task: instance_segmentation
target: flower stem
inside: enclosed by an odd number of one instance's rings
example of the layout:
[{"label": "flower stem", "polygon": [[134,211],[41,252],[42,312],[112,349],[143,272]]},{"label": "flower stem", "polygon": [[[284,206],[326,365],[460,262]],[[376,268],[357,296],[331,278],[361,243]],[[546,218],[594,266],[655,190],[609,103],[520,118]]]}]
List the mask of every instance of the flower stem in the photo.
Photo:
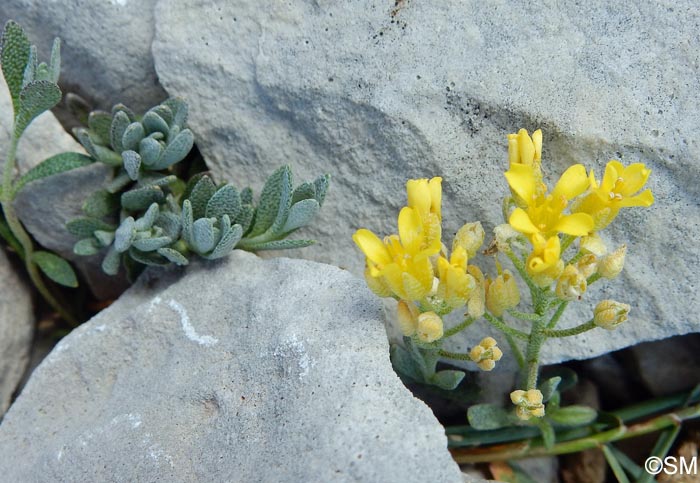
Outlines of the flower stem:
[{"label": "flower stem", "polygon": [[546,329],[542,331],[544,335],[549,338],[556,338],[574,336],[588,331],[596,328],[596,326],[592,319],[590,321],[575,327],[568,329],[555,330],[553,329]]},{"label": "flower stem", "polygon": [[536,314],[535,314],[520,312],[513,309],[511,309],[507,311],[510,315],[516,318],[527,321],[531,321],[533,322],[538,320],[542,317]]},{"label": "flower stem", "polygon": [[559,306],[547,325],[547,329],[551,329],[555,327],[565,310],[568,305],[568,301],[562,301]]},{"label": "flower stem", "polygon": [[457,325],[445,331],[443,335],[443,339],[450,337],[462,331],[474,323],[476,319],[471,317],[467,317],[464,321]]},{"label": "flower stem", "polygon": [[439,351],[439,355],[442,357],[456,360],[471,361],[471,359],[468,354],[457,353],[448,351],[441,349]]},{"label": "flower stem", "polygon": [[537,388],[537,384],[539,365],[539,355],[541,347],[546,337],[543,332],[545,330],[544,325],[544,321],[541,317],[540,320],[533,322],[532,328],[529,337],[526,354],[527,373],[523,376],[527,379],[525,385],[528,390]]},{"label": "flower stem", "polygon": [[504,333],[523,340],[528,340],[528,334],[522,331],[512,328],[508,326],[499,318],[495,317],[487,312],[484,315],[485,319],[493,326],[497,329]]}]

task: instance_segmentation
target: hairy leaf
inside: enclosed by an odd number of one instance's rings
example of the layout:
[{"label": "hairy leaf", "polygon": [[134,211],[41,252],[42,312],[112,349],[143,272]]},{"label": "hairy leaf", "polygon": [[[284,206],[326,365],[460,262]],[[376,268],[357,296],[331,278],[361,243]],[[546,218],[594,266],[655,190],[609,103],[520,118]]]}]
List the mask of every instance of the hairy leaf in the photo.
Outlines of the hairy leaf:
[{"label": "hairy leaf", "polygon": [[189,262],[187,258],[182,254],[178,251],[174,249],[165,247],[167,248],[158,248],[157,253],[164,257],[171,262],[181,266],[187,265]]},{"label": "hairy leaf", "polygon": [[249,204],[244,204],[241,208],[239,213],[235,220],[233,220],[234,223],[241,225],[244,234],[248,231],[252,223],[255,214],[255,210],[253,206]]},{"label": "hairy leaf", "polygon": [[217,242],[218,236],[217,230],[214,226],[214,222],[210,219],[206,218],[201,218],[194,221],[192,229],[193,241],[194,245],[193,248],[200,253],[206,253],[211,251],[215,246]]},{"label": "hairy leaf", "polygon": [[148,136],[142,140],[139,145],[139,149],[144,165],[148,168],[153,169],[163,152],[163,148],[161,143],[152,137]]},{"label": "hairy leaf", "polygon": [[390,355],[391,361],[395,370],[401,374],[416,382],[424,382],[422,373],[420,368],[409,352],[398,344],[392,344],[391,346]]},{"label": "hairy leaf", "polygon": [[88,217],[82,217],[84,218],[79,218],[69,221],[66,225],[67,230],[74,235],[81,238],[86,238],[92,236],[94,232],[98,230],[111,231],[115,230],[115,227],[102,221],[100,219]]},{"label": "hairy leaf", "polygon": [[140,142],[145,136],[145,131],[143,125],[139,122],[132,122],[126,129],[122,137],[122,145],[124,150],[135,150],[138,146]]},{"label": "hairy leaf", "polygon": [[86,256],[97,254],[101,248],[97,242],[94,238],[86,238],[82,239],[76,243],[73,248],[73,252],[77,255]]},{"label": "hairy leaf", "polygon": [[281,233],[288,233],[308,224],[318,212],[320,208],[319,203],[314,199],[305,199],[293,205],[290,210],[285,224],[281,230]]},{"label": "hairy leaf", "polygon": [[[163,103],[150,109],[149,112],[153,112],[163,119],[167,125],[166,127],[171,125],[173,120],[173,113],[169,106]],[[168,132],[167,131],[162,132]]]},{"label": "hairy leaf", "polygon": [[97,160],[109,166],[118,167],[122,165],[122,159],[121,155],[110,149],[106,147],[94,144],[93,147]]},{"label": "hairy leaf", "polygon": [[115,247],[110,247],[101,265],[102,269],[106,274],[111,275],[115,275],[118,273],[121,256],[122,255],[113,248]]},{"label": "hairy leaf", "polygon": [[82,206],[83,211],[89,216],[99,218],[106,216],[117,211],[120,207],[119,196],[104,189],[102,189],[92,193],[85,201]]},{"label": "hairy leaf", "polygon": [[185,129],[176,136],[167,146],[152,168],[157,170],[164,169],[180,161],[185,158],[192,148],[194,143],[194,137],[192,133],[189,129]]},{"label": "hairy leaf", "polygon": [[155,223],[158,227],[162,228],[164,234],[170,237],[174,240],[177,240],[179,238],[181,231],[181,222],[180,218],[174,213],[165,211],[159,214],[159,215]]},{"label": "hairy leaf", "polygon": [[165,200],[165,196],[162,190],[156,186],[147,187],[136,189],[123,193],[121,197],[121,204],[124,209],[131,211],[137,211],[144,210],[153,203],[161,203]]},{"label": "hairy leaf", "polygon": [[54,253],[43,251],[38,251],[33,253],[32,259],[39,267],[46,276],[55,282],[61,285],[74,288],[78,286],[78,281],[74,271],[68,262]]},{"label": "hairy leaf", "polygon": [[61,42],[60,38],[55,38],[52,45],[51,58],[50,56],[49,75],[47,79],[48,80],[56,84],[57,84],[60,77],[61,57],[60,50],[61,46]]},{"label": "hairy leaf", "polygon": [[135,221],[134,221],[133,217],[128,217],[122,221],[115,233],[114,247],[117,252],[122,253],[129,249],[136,237]]},{"label": "hairy leaf", "polygon": [[[262,191],[256,212],[254,225],[249,235],[251,238],[261,235],[269,230],[283,215],[286,219],[286,212],[289,208],[289,203],[291,203],[292,186],[291,173],[290,167],[285,165],[277,170],[268,178]],[[285,222],[283,219],[279,227]]]},{"label": "hairy leaf", "polygon": [[129,115],[124,111],[119,110],[115,113],[112,119],[110,130],[110,140],[112,146],[116,152],[121,153],[124,149],[122,141],[125,132],[131,122]]},{"label": "hairy leaf", "polygon": [[316,195],[315,197],[319,204],[322,205],[325,199],[326,194],[329,186],[330,180],[330,174],[326,174],[317,178],[314,182],[315,187],[316,191]]},{"label": "hairy leaf", "polygon": [[129,251],[128,255],[138,262],[145,265],[156,266],[163,266],[168,264],[169,260],[165,258],[160,256],[157,252],[144,252],[132,247]]},{"label": "hairy leaf", "polygon": [[165,236],[160,237],[138,239],[133,241],[132,246],[137,249],[144,252],[148,252],[155,251],[168,245],[172,243],[173,240],[169,237]]},{"label": "hairy leaf", "polygon": [[193,244],[192,234],[193,228],[193,215],[191,202],[189,200],[185,200],[183,204],[181,215],[182,231],[182,236],[186,243],[192,246]]},{"label": "hairy leaf", "polygon": [[54,107],[60,101],[62,94],[58,86],[51,82],[43,80],[34,81],[22,88],[19,98],[19,109],[15,123],[15,136],[19,137],[34,118],[46,111]]},{"label": "hairy leaf", "polygon": [[111,136],[112,117],[110,113],[103,111],[92,111],[88,117],[88,126],[91,132],[99,138],[99,144],[105,145],[109,145]]},{"label": "hairy leaf", "polygon": [[105,189],[110,193],[116,194],[133,181],[125,171],[121,171],[118,175],[113,178],[107,185]]},{"label": "hairy leaf", "polygon": [[134,224],[134,228],[138,231],[143,231],[148,229],[152,227],[158,216],[160,212],[159,205],[156,203],[152,203],[148,208],[146,212],[143,216],[136,220]]},{"label": "hairy leaf", "polygon": [[292,196],[292,204],[295,204],[302,200],[314,198],[315,200],[316,192],[315,184],[308,182],[304,182],[295,189]]},{"label": "hairy leaf", "polygon": [[511,412],[496,404],[477,404],[469,407],[467,414],[469,423],[474,429],[481,430],[491,430],[509,426],[513,424],[517,421],[517,417]]},{"label": "hairy leaf", "polygon": [[240,225],[233,225],[220,240],[210,255],[204,257],[208,259],[216,259],[225,256],[233,250],[240,239],[243,233]]},{"label": "hairy leaf", "polygon": [[114,240],[115,236],[115,232],[113,231],[96,230],[93,234],[94,237],[98,242],[101,247],[106,247],[112,244]]},{"label": "hairy leaf", "polygon": [[225,214],[232,220],[234,220],[238,214],[241,208],[240,196],[233,185],[228,184],[217,190],[213,196],[209,200],[206,206],[205,215],[207,217],[219,218]]},{"label": "hairy leaf", "polygon": [[160,132],[164,134],[167,134],[169,130],[169,127],[166,121],[158,114],[153,110],[149,110],[144,116],[141,121],[145,129],[147,134],[155,132]]},{"label": "hairy leaf", "polygon": [[170,126],[175,125],[184,127],[186,123],[188,114],[188,108],[187,104],[183,99],[179,97],[174,97],[176,98],[171,98],[165,101],[163,104],[170,108],[173,114],[173,118]]},{"label": "hairy leaf", "polygon": [[316,240],[278,240],[266,242],[254,243],[247,243],[244,238],[239,244],[239,248],[250,251],[277,250],[286,249],[303,248],[315,244]]},{"label": "hairy leaf", "polygon": [[139,171],[141,164],[141,156],[136,152],[132,150],[127,150],[122,152],[122,161],[124,168],[129,176],[133,180],[137,180],[139,175]]},{"label": "hairy leaf", "polygon": [[216,187],[210,176],[203,176],[195,185],[188,199],[189,199],[192,205],[192,213],[195,220],[205,216],[207,204],[216,191]]},{"label": "hairy leaf", "polygon": [[559,425],[566,426],[576,426],[587,425],[593,422],[597,417],[597,411],[590,407],[579,405],[572,405],[561,408],[558,408],[554,411],[547,411],[547,417],[553,422]]},{"label": "hairy leaf", "polygon": [[72,152],[66,152],[58,154],[46,159],[23,175],[17,182],[14,189],[17,192],[28,183],[46,177],[54,175],[91,164],[93,160],[84,154]]},{"label": "hairy leaf", "polygon": [[542,381],[538,386],[538,388],[541,392],[543,396],[543,402],[547,402],[552,396],[556,391],[562,379],[561,377],[555,376]]},{"label": "hairy leaf", "polygon": [[253,203],[253,193],[251,187],[247,187],[242,190],[240,194],[241,198],[241,203],[244,205],[252,205]]},{"label": "hairy leaf", "polygon": [[443,370],[435,373],[430,379],[430,383],[442,389],[450,391],[455,389],[461,382],[465,376],[465,372],[457,370]]},{"label": "hairy leaf", "polygon": [[11,95],[15,115],[20,109],[20,93],[22,89],[23,79],[25,67],[28,63],[30,54],[30,44],[28,39],[21,26],[14,21],[10,20],[5,24],[1,40],[2,45],[0,55],[0,61],[4,77]]}]

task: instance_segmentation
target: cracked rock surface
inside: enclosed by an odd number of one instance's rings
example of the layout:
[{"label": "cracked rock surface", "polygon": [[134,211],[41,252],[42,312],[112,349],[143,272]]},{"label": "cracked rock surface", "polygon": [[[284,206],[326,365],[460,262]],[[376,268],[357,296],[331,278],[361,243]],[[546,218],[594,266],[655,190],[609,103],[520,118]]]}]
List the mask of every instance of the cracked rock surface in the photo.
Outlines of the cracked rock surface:
[{"label": "cracked rock surface", "polygon": [[[507,189],[503,173],[507,163],[506,134],[522,127],[544,130],[544,164],[550,179],[578,161],[600,173],[608,159],[646,163],[653,171],[650,185],[658,201],[651,209],[626,210],[604,234],[611,248],[628,243],[628,263],[622,278],[595,289],[559,323],[564,328],[588,320],[597,300],[612,297],[633,305],[630,322],[612,334],[598,330],[545,347],[543,363],[591,357],[632,344],[699,330],[700,302],[695,292],[699,262],[698,184],[700,157],[697,134],[700,117],[695,94],[700,88],[697,8],[688,0],[669,5],[595,1],[575,6],[551,5],[542,13],[526,1],[488,6],[476,1],[414,2],[290,2],[240,0],[228,3],[203,0],[195,7],[182,0],[160,0],[156,7],[156,36],[152,47],[159,79],[169,94],[186,96],[191,106],[190,125],[212,171],[219,177],[259,188],[276,166],[290,162],[301,180],[329,170],[334,179],[325,206],[307,234],[321,242],[300,255],[362,272],[363,258],[350,239],[355,229],[363,226],[383,235],[395,231],[396,216],[403,202],[406,178],[444,176],[443,216],[446,242],[464,222],[481,220],[488,231],[501,222],[501,200]],[[457,337],[451,350],[464,350],[494,331],[476,325],[466,337]]]},{"label": "cracked rock surface", "polygon": [[0,427],[0,471],[8,481],[167,481],[171,482],[214,481],[462,481],[460,471],[447,452],[445,434],[428,407],[411,395],[391,369],[383,328],[381,306],[357,278],[337,268],[308,261],[281,259],[264,261],[248,253],[237,251],[219,263],[195,264],[184,271],[148,272],[115,303],[62,340],[34,373]]}]

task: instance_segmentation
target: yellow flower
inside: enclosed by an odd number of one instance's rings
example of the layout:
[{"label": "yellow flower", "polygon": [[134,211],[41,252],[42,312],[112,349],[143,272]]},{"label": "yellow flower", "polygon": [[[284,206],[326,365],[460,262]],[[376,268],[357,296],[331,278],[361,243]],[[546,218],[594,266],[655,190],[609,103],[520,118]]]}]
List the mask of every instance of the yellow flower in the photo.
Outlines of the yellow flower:
[{"label": "yellow flower", "polygon": [[528,420],[532,417],[543,417],[545,414],[545,410],[543,402],[543,396],[540,390],[535,389],[531,389],[527,391],[521,390],[514,390],[510,395],[511,400],[516,407],[516,413],[519,419],[524,420]]},{"label": "yellow flower", "polygon": [[441,238],[441,206],[442,192],[441,187],[442,177],[435,177],[429,180],[423,179],[408,180],[406,185],[408,202],[408,207],[415,209],[418,213],[421,221],[426,238],[426,243],[429,244]]},{"label": "yellow flower", "polygon": [[520,129],[518,134],[508,134],[508,143],[509,161],[511,166],[515,164],[521,164],[529,166],[536,166],[538,169],[541,162],[542,144],[542,131],[539,129],[533,132],[532,137],[529,136],[528,131],[524,129]]},{"label": "yellow flower", "polygon": [[469,265],[467,268],[468,273],[475,279],[475,287],[467,303],[467,315],[474,319],[480,318],[485,312],[485,288],[486,280],[481,270],[475,265]]},{"label": "yellow flower", "polygon": [[458,246],[453,252],[449,261],[444,257],[441,256],[438,260],[438,272],[439,282],[436,297],[445,305],[448,312],[465,305],[469,299],[476,285],[476,283],[473,276],[467,273],[467,253],[465,249]]},{"label": "yellow flower", "polygon": [[631,309],[630,305],[611,300],[603,300],[597,304],[594,310],[594,324],[607,330],[612,330],[627,320],[629,313]]},{"label": "yellow flower", "polygon": [[486,284],[485,292],[486,298],[486,306],[493,315],[500,317],[506,310],[511,309],[518,305],[520,301],[520,293],[515,279],[509,270],[504,270],[502,274]]},{"label": "yellow flower", "polygon": [[651,190],[647,189],[639,193],[646,183],[652,171],[642,163],[634,163],[626,167],[616,160],[611,160],[606,166],[602,181],[599,185],[596,180],[592,169],[590,173],[591,192],[575,205],[574,211],[591,214],[595,222],[595,230],[601,230],[610,224],[622,208],[642,206],[647,208],[653,204],[654,198]]},{"label": "yellow flower", "polygon": [[418,315],[417,337],[422,342],[429,343],[442,338],[444,333],[442,320],[438,315],[433,312],[426,312]]},{"label": "yellow flower", "polygon": [[589,188],[589,183],[584,166],[580,164],[569,167],[563,174],[550,194],[543,193],[538,191],[538,181],[530,168],[524,165],[511,165],[511,169],[504,174],[511,188],[526,204],[526,209],[519,207],[514,210],[509,219],[509,224],[516,230],[527,235],[541,234],[548,238],[560,233],[576,236],[586,236],[593,228],[594,224],[591,216],[586,213],[564,214],[564,210],[567,206],[569,201],[585,192]]},{"label": "yellow flower", "polygon": [[430,257],[440,252],[441,244],[439,238],[428,243],[418,212],[414,208],[404,207],[400,212],[398,221],[399,229],[399,235],[391,235],[382,241],[373,233],[366,229],[360,229],[353,236],[354,241],[367,257],[368,276],[376,278],[382,277],[381,281],[371,284],[369,288],[378,287],[387,288],[396,296],[401,299],[415,301],[425,298],[430,292],[432,288],[434,276],[433,268]]},{"label": "yellow flower", "polygon": [[540,287],[546,287],[559,277],[564,269],[564,262],[560,259],[561,251],[559,236],[554,236],[547,239],[541,234],[536,234],[531,237],[533,250],[526,262],[526,269],[536,285]]},{"label": "yellow flower", "polygon": [[397,316],[399,327],[403,335],[409,337],[413,336],[416,332],[418,328],[418,316],[420,315],[418,307],[413,303],[402,300],[398,303],[397,310]]},{"label": "yellow flower", "polygon": [[501,359],[503,355],[502,351],[497,346],[497,341],[491,337],[486,337],[476,346],[472,348],[469,354],[470,359],[477,364],[479,368],[485,371],[490,371],[495,367],[495,363]]}]

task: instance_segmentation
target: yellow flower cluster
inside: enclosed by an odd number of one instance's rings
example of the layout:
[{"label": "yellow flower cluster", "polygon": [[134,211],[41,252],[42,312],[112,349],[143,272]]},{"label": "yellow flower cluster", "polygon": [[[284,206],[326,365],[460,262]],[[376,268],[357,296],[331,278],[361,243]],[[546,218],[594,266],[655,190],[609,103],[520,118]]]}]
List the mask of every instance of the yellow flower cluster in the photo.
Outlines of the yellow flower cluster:
[{"label": "yellow flower cluster", "polygon": [[505,175],[517,206],[511,213],[508,221],[512,228],[528,237],[533,249],[526,263],[527,272],[538,286],[545,287],[558,280],[557,293],[565,300],[577,299],[585,289],[585,277],[578,266],[565,267],[560,257],[562,249],[560,235],[586,238],[609,225],[622,208],[637,206],[650,206],[654,200],[650,189],[637,193],[644,187],[651,172],[640,162],[626,167],[614,160],[608,163],[602,181],[597,181],[592,170],[587,174],[584,165],[578,164],[569,167],[556,183],[553,190],[549,191],[543,180],[541,168],[542,134],[540,130],[535,131],[531,138],[526,130],[522,129],[516,134],[509,134],[508,139],[510,167]]}]

